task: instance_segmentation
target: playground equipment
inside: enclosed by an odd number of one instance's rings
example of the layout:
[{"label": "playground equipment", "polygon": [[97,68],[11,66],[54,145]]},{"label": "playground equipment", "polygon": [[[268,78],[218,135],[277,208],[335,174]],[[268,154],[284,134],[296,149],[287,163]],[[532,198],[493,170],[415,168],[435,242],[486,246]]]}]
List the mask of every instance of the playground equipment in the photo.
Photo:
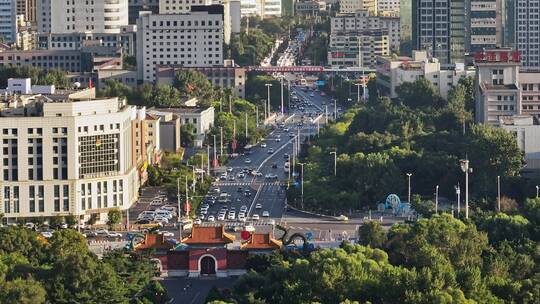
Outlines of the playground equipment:
[{"label": "playground equipment", "polygon": [[403,203],[405,202],[401,202],[400,197],[395,194],[391,194],[389,195],[388,195],[385,202],[383,203],[378,204],[378,211],[383,212],[390,212],[395,216],[406,216],[410,215],[411,211],[411,206],[409,202]]}]

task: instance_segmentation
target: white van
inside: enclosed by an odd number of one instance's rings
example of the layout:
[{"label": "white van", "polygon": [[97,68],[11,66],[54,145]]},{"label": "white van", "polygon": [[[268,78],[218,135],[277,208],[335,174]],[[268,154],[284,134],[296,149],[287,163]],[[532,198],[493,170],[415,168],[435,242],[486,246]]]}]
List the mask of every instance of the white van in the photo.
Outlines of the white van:
[{"label": "white van", "polygon": [[156,210],[155,212],[155,216],[157,217],[159,216],[164,217],[168,219],[172,219],[173,216],[171,212],[166,210]]}]

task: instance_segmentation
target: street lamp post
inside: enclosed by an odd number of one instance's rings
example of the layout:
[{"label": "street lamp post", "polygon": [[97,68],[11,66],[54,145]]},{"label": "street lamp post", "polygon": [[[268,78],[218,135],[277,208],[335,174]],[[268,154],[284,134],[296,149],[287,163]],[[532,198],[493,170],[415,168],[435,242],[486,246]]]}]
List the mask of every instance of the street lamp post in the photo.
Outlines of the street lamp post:
[{"label": "street lamp post", "polygon": [[337,118],[337,102],[335,98],[334,101],[334,122]]},{"label": "street lamp post", "polygon": [[411,201],[411,179],[412,173],[406,173],[406,174],[408,177],[408,202],[410,205]]},{"label": "street lamp post", "polygon": [[325,105],[325,124],[328,124],[328,105]]},{"label": "street lamp post", "polygon": [[501,197],[500,180],[500,176],[497,176],[497,204],[498,212],[502,211],[501,210]]},{"label": "street lamp post", "polygon": [[360,86],[362,86],[362,84],[360,83],[355,83],[355,86],[357,86],[357,102],[360,103]]},{"label": "street lamp post", "polygon": [[539,196],[539,194],[540,186],[536,185],[536,198],[540,197]]},{"label": "street lamp post", "polygon": [[468,187],[468,176],[471,171],[472,173],[472,168],[469,167],[469,163],[468,159],[460,160],[460,166],[462,170],[465,174],[465,218],[468,219],[469,214]]},{"label": "street lamp post", "polygon": [[215,168],[217,165],[217,157],[216,140],[216,135],[213,135],[214,146],[213,147],[213,167]]},{"label": "street lamp post", "polygon": [[256,106],[256,126],[258,129],[259,125],[259,121],[258,110],[258,106]]},{"label": "street lamp post", "polygon": [[455,189],[457,197],[457,215],[459,219],[460,209],[460,193],[461,193],[459,184],[459,182],[457,186],[455,186]]},{"label": "street lamp post", "polygon": [[333,153],[334,157],[334,176],[337,176],[337,151],[332,151],[328,154],[332,155]]},{"label": "street lamp post", "polygon": [[304,207],[304,164],[306,163],[298,163],[301,167],[301,200],[302,210]]},{"label": "street lamp post", "polygon": [[267,109],[268,109],[267,112],[269,118],[271,109],[270,98],[270,87],[273,85],[268,83],[264,85],[267,87],[267,104],[268,102]]},{"label": "street lamp post", "polygon": [[437,215],[438,212],[438,203],[439,189],[439,185],[436,185],[435,200],[435,211]]},{"label": "street lamp post", "polygon": [[[178,177],[177,180],[177,199],[178,217],[178,222],[180,222],[181,218],[181,209],[180,192],[180,177]],[[182,229],[181,227],[180,229]]]},{"label": "street lamp post", "polygon": [[281,81],[280,80],[281,88],[281,114],[284,115],[284,95],[283,78],[284,76],[282,75],[280,79]]},{"label": "street lamp post", "polygon": [[223,158],[223,127],[220,127],[220,158]]}]

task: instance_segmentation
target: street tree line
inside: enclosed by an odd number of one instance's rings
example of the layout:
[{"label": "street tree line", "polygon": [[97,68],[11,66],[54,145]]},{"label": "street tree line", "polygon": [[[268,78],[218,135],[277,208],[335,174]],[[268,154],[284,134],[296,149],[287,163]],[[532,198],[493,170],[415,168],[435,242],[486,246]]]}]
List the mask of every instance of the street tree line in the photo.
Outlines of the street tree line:
[{"label": "street tree line", "polygon": [[151,280],[157,270],[148,255],[122,250],[115,250],[107,253],[100,259],[89,250],[86,239],[75,230],[67,229],[55,231],[51,239],[45,239],[36,232],[18,226],[0,227],[0,303],[38,304],[46,303],[165,303],[169,299],[165,290],[159,282]]},{"label": "street tree line", "polygon": [[214,289],[208,296],[208,303],[262,304],[281,303],[299,304],[304,303],[382,303],[428,304],[437,303],[536,303],[540,297],[540,247],[538,229],[540,225],[540,199],[528,199],[520,210],[509,214],[492,212],[474,216],[473,221],[463,222],[446,214],[435,215],[410,224],[396,224],[386,233],[378,222],[369,222],[359,227],[359,244],[355,245],[345,242],[337,249],[320,249],[310,253],[282,252],[264,256],[254,256],[248,262],[250,270],[236,282],[231,291]]},{"label": "street tree line", "polygon": [[[317,210],[338,211],[373,208],[389,194],[395,193],[406,199],[407,187],[406,173],[412,173],[412,193],[432,198],[437,184],[440,188],[440,195],[454,198],[454,185],[464,185],[464,177],[459,167],[459,160],[468,158],[474,170],[470,177],[470,193],[474,202],[472,207],[493,208],[496,189],[496,177],[501,175],[506,183],[504,194],[521,202],[534,193],[534,180],[528,180],[518,175],[524,163],[523,153],[519,150],[515,138],[503,129],[473,123],[470,100],[470,81],[464,80],[450,92],[448,100],[442,99],[427,80],[420,79],[413,83],[406,83],[398,88],[400,99],[392,101],[385,97],[373,98],[363,104],[350,108],[335,122],[325,127],[312,146],[305,145],[302,156],[306,164],[304,170],[304,208]],[[299,204],[300,188],[293,188],[288,192],[289,200]],[[334,157],[329,154],[337,150],[337,175],[334,177]]]}]

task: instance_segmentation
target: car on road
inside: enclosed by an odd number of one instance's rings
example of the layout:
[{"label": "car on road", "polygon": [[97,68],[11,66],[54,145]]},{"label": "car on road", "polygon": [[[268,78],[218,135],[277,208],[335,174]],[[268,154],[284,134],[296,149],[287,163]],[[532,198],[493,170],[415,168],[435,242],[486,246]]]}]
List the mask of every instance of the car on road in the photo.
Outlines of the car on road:
[{"label": "car on road", "polygon": [[232,173],[233,169],[232,167],[228,167],[226,171],[230,173],[231,171]]},{"label": "car on road", "polygon": [[51,231],[42,231],[40,234],[45,238],[51,238],[53,236],[53,232]]},{"label": "car on road", "polygon": [[234,175],[230,175],[228,179],[230,181],[234,181],[235,179]]},{"label": "car on road", "polygon": [[169,221],[169,219],[165,217],[160,216],[157,216],[154,218],[154,222],[161,223],[168,223]]},{"label": "car on road", "polygon": [[220,177],[221,180],[226,180],[227,178],[227,174],[223,173]]},{"label": "car on road", "polygon": [[259,220],[260,218],[258,214],[253,214],[252,219],[253,220]]},{"label": "car on road", "polygon": [[266,174],[265,177],[267,179],[274,180],[278,179],[278,176],[274,174]]},{"label": "car on road", "polygon": [[147,219],[141,219],[136,221],[135,220],[135,224],[150,224],[151,222],[151,220]]},{"label": "car on road", "polygon": [[289,132],[290,129],[287,127],[282,130],[285,132]]},{"label": "car on road", "polygon": [[273,169],[277,169],[278,167],[279,166],[275,163],[273,163],[272,166]]},{"label": "car on road", "polygon": [[219,214],[217,219],[220,221],[224,221],[225,219],[225,213],[221,213]]},{"label": "car on road", "polygon": [[311,93],[310,94],[310,95],[308,96],[313,97],[315,96],[313,92]]},{"label": "car on road", "polygon": [[340,221],[348,221],[349,219],[348,217],[344,215],[341,215],[336,218],[336,219]]},{"label": "car on road", "polygon": [[265,144],[264,142],[260,144],[261,148],[266,148],[267,147],[266,142]]},{"label": "car on road", "polygon": [[244,161],[244,163],[249,164],[251,164],[252,161],[248,158]]},{"label": "car on road", "polygon": [[227,218],[230,220],[234,220],[236,216],[236,213],[234,211],[230,211],[228,214]]},{"label": "car on road", "polygon": [[240,178],[245,178],[245,174],[243,172],[239,172],[241,173],[238,173],[237,177]]},{"label": "car on road", "polygon": [[237,193],[238,192],[243,192],[243,188],[242,187],[238,187]]},{"label": "car on road", "polygon": [[262,217],[269,217],[269,215],[270,215],[268,211],[263,211],[262,213]]},{"label": "car on road", "polygon": [[203,224],[202,223],[202,220],[200,218],[196,218],[198,219],[195,219],[194,224],[199,225]]},{"label": "car on road", "polygon": [[295,134],[293,133],[289,133],[289,137],[291,138],[295,137]]},{"label": "car on road", "polygon": [[268,149],[268,154],[270,154],[274,153],[274,149],[273,148],[269,148],[271,149]]},{"label": "car on road", "polygon": [[263,206],[259,203],[258,202],[255,206],[256,209],[261,209],[262,207]]},{"label": "car on road", "polygon": [[244,192],[244,196],[248,197],[251,196],[251,191],[249,190],[245,190]]},{"label": "car on road", "polygon": [[240,208],[240,211],[243,212],[247,211],[247,206],[246,205],[242,205]]},{"label": "car on road", "polygon": [[279,138],[278,136],[275,140],[276,142],[280,142],[281,140],[280,136]]},{"label": "car on road", "polygon": [[215,217],[212,215],[210,215],[207,219],[207,221],[212,222],[216,221],[215,220]]}]

